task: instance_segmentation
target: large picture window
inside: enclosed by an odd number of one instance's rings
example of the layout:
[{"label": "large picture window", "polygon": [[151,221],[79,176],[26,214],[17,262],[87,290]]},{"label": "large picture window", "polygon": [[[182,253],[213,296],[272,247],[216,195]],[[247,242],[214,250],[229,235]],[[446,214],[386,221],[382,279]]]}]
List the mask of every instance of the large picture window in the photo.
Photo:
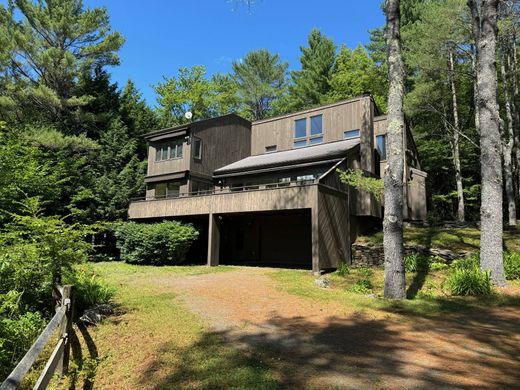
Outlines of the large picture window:
[{"label": "large picture window", "polygon": [[293,148],[299,148],[311,145],[319,144],[323,142],[323,133],[322,114],[319,115],[311,116],[309,121],[310,125],[309,130],[307,127],[307,118],[304,118],[295,120],[295,126]]},{"label": "large picture window", "polygon": [[156,156],[155,161],[163,161],[171,159],[182,158],[183,156],[183,144],[184,138],[177,138],[179,139],[172,140],[165,143],[160,144],[156,146]]}]

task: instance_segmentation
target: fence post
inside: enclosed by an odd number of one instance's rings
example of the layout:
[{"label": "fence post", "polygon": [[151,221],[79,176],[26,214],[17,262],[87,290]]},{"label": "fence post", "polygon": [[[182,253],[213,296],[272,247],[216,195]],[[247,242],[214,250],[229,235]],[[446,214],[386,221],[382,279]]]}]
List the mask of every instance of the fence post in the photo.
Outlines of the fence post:
[{"label": "fence post", "polygon": [[60,337],[64,339],[64,347],[63,354],[58,363],[57,368],[58,374],[62,376],[66,375],[68,372],[70,353],[70,343],[72,328],[74,308],[74,293],[72,285],[64,285],[62,292],[62,299],[61,304],[67,306],[67,310],[65,315],[60,325]]}]

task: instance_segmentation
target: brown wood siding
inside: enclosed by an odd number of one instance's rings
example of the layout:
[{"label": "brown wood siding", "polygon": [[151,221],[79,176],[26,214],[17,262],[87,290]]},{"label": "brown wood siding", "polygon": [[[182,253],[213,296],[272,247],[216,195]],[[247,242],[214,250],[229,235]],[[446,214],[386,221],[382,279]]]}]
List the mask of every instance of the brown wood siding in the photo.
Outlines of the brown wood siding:
[{"label": "brown wood siding", "polygon": [[129,208],[129,219],[135,219],[156,218],[219,213],[282,210],[308,208],[314,207],[312,201],[317,185],[307,185],[254,191],[221,193],[217,194],[182,198],[171,198],[159,200],[131,202]]},{"label": "brown wood siding", "polygon": [[294,135],[294,121],[298,119],[307,118],[307,130],[310,131],[310,116],[323,115],[322,123],[323,129],[323,141],[324,143],[343,139],[343,132],[348,130],[361,129],[363,124],[364,101],[369,101],[372,106],[370,97],[362,97],[348,101],[308,110],[288,115],[255,122],[252,123],[251,155],[264,154],[266,146],[276,145],[278,151],[293,149]]},{"label": "brown wood siding", "polygon": [[347,195],[331,189],[320,187],[318,194],[318,229],[319,251],[319,269],[335,268],[344,263],[350,263],[350,226],[349,205]]},{"label": "brown wood siding", "polygon": [[202,159],[191,158],[191,162],[189,168],[191,172],[211,178],[214,170],[249,156],[251,148],[251,131],[249,122],[238,117],[234,116],[225,116],[212,121],[193,125],[192,130],[192,137],[196,137],[202,139]]},{"label": "brown wood siding", "polygon": [[148,163],[147,176],[152,176],[183,171],[189,170],[190,164],[190,154],[191,156],[190,146],[185,141],[183,144],[183,158],[161,161],[155,161],[156,153],[156,147],[157,143],[153,143],[148,146]]}]

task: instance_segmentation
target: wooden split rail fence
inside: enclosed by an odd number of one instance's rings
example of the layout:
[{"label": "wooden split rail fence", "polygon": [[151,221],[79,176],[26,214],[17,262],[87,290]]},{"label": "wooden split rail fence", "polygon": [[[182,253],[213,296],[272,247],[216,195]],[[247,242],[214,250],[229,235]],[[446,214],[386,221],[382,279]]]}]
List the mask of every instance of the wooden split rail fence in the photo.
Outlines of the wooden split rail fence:
[{"label": "wooden split rail fence", "polygon": [[74,303],[73,296],[73,286],[69,285],[57,287],[58,292],[61,297],[60,303],[53,317],[22,359],[7,378],[0,386],[0,390],[13,390],[18,388],[24,378],[32,367],[34,363],[50,340],[59,326],[59,339],[52,353],[38,379],[33,389],[37,390],[46,389],[53,376],[56,372],[61,376],[66,375],[68,371],[70,352],[70,336],[72,327]]}]

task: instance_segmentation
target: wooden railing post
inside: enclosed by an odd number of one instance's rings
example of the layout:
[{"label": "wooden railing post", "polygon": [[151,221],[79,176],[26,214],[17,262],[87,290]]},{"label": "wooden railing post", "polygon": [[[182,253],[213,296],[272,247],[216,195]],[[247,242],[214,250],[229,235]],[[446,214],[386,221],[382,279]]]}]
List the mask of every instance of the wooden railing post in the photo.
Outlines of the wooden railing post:
[{"label": "wooden railing post", "polygon": [[67,310],[65,316],[64,316],[60,325],[60,336],[64,341],[64,347],[63,354],[58,363],[57,368],[58,373],[61,377],[68,373],[70,354],[70,337],[72,330],[74,307],[74,290],[72,285],[64,285],[62,291],[62,306],[66,306]]}]

